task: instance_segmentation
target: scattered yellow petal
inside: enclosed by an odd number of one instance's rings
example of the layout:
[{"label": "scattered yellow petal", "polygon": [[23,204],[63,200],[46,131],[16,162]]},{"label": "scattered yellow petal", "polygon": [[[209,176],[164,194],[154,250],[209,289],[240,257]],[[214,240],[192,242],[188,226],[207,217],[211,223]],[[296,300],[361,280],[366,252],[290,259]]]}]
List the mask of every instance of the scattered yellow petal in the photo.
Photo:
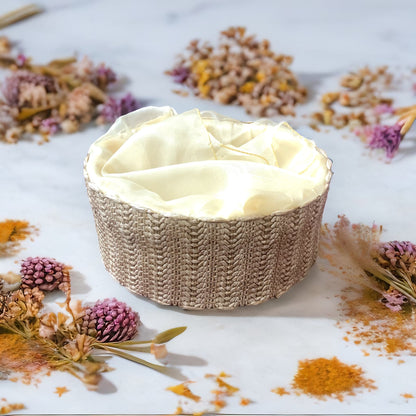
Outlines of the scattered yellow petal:
[{"label": "scattered yellow petal", "polygon": [[246,406],[250,404],[251,402],[251,400],[247,398],[242,397],[240,401],[240,405],[242,406]]},{"label": "scattered yellow petal", "polygon": [[217,376],[220,377],[225,378],[230,377],[232,376],[228,374],[223,371],[221,371],[221,373]]},{"label": "scattered yellow petal", "polygon": [[200,400],[200,396],[198,396],[192,393],[186,384],[188,383],[181,383],[181,384],[173,386],[167,387],[167,389],[165,390],[171,391],[176,394],[182,396],[186,397],[193,400],[197,402]]},{"label": "scattered yellow petal", "polygon": [[411,399],[415,397],[411,394],[409,393],[404,393],[402,394],[401,395],[401,396],[407,399]]},{"label": "scattered yellow petal", "polygon": [[253,91],[255,84],[254,82],[250,81],[248,82],[247,82],[240,87],[239,90],[242,93],[251,93]]},{"label": "scattered yellow petal", "polygon": [[174,415],[178,415],[182,414],[183,410],[183,408],[179,406],[178,406],[175,411]]},{"label": "scattered yellow petal", "polygon": [[219,411],[226,406],[226,402],[224,400],[220,399],[216,399],[212,401],[211,404],[215,405],[216,412],[217,411]]},{"label": "scattered yellow petal", "polygon": [[62,387],[56,387],[56,391],[53,393],[58,394],[59,398],[60,397],[64,394],[70,391],[70,390],[66,389],[68,388],[64,386]]},{"label": "scattered yellow petal", "polygon": [[290,393],[283,387],[278,387],[276,388],[271,390],[272,392],[277,394],[281,396],[286,395],[290,395]]},{"label": "scattered yellow petal", "polygon": [[405,363],[405,361],[401,359],[399,359],[397,363],[398,364],[400,365],[401,364]]},{"label": "scattered yellow petal", "polygon": [[227,395],[231,395],[240,390],[239,389],[239,388],[233,386],[227,383],[222,379],[219,377],[217,377],[216,380],[217,383],[220,388],[224,388],[226,389],[226,393]]},{"label": "scattered yellow petal", "polygon": [[20,403],[15,403],[17,404],[6,404],[0,407],[0,414],[2,415],[7,414],[16,410],[21,410],[25,408],[25,406],[24,405]]}]

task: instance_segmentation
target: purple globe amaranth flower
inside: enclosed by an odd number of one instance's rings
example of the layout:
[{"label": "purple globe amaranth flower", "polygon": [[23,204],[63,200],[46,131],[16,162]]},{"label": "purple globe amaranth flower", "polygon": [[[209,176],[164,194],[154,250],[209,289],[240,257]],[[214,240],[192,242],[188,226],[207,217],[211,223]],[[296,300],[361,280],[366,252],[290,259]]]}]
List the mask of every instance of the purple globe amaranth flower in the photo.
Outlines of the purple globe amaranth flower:
[{"label": "purple globe amaranth flower", "polygon": [[372,149],[384,149],[386,152],[386,157],[390,160],[394,157],[398,150],[403,137],[401,133],[402,124],[398,123],[392,126],[382,125],[377,125],[373,127],[371,135],[369,139],[368,146]]},{"label": "purple globe amaranth flower", "polygon": [[41,257],[29,257],[21,262],[21,266],[22,286],[23,288],[28,287],[32,289],[36,287],[43,291],[47,291],[47,292],[59,289],[65,292],[69,289],[69,268],[65,265],[51,258]]},{"label": "purple globe amaranth flower", "polygon": [[86,308],[81,327],[81,332],[86,334],[95,338],[100,342],[118,342],[132,339],[138,332],[137,328],[140,322],[138,313],[133,311],[130,307],[114,298],[112,299],[107,299],[97,301],[91,308]]},{"label": "purple globe amaranth flower", "polygon": [[130,112],[140,108],[140,105],[130,93],[129,93],[117,100],[115,97],[109,97],[106,102],[102,105],[99,117],[102,122],[107,123],[111,123],[115,121],[119,117]]},{"label": "purple globe amaranth flower", "polygon": [[173,69],[170,74],[173,78],[174,82],[183,84],[188,77],[189,77],[190,73],[190,72],[189,68],[181,66]]},{"label": "purple globe amaranth flower", "polygon": [[6,79],[3,86],[2,91],[4,96],[6,100],[9,105],[14,107],[18,107],[20,102],[20,92],[22,84],[27,84],[35,86],[44,86],[46,93],[56,93],[58,88],[55,80],[51,77],[46,75],[36,74],[28,71],[20,70],[15,73]]}]

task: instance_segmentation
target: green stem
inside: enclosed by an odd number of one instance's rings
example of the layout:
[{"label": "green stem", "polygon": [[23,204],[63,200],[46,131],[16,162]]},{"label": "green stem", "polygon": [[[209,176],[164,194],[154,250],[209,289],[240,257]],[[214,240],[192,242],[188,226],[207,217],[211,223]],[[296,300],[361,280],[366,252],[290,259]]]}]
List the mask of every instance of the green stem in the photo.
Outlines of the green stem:
[{"label": "green stem", "polygon": [[94,347],[100,348],[105,350],[115,355],[133,362],[143,365],[152,369],[160,372],[163,373],[166,371],[166,367],[164,366],[157,365],[146,361],[127,353],[120,351],[115,348],[109,347],[105,345],[95,344],[94,343]]}]

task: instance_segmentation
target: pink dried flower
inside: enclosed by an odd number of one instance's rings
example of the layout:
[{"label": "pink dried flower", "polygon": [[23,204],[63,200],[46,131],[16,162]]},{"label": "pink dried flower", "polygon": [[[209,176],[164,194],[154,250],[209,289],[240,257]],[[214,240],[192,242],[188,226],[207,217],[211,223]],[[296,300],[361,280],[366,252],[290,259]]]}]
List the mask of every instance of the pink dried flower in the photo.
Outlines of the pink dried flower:
[{"label": "pink dried flower", "polygon": [[123,97],[119,99],[114,98],[110,96],[107,100],[102,106],[100,111],[99,122],[104,123],[111,123],[115,121],[119,117],[130,112],[140,108],[140,104],[134,99],[134,97],[129,93]]},{"label": "pink dried flower", "polygon": [[396,289],[390,288],[390,289],[384,292],[381,301],[384,305],[394,312],[398,312],[402,310],[402,305],[407,303],[408,301],[406,297],[398,291]]},{"label": "pink dried flower", "polygon": [[398,123],[392,126],[382,125],[378,125],[373,127],[373,131],[368,143],[369,148],[374,149],[384,149],[386,152],[386,157],[390,160],[394,157],[398,150],[403,137],[401,133],[402,124]]},{"label": "pink dried flower", "polygon": [[56,93],[58,89],[56,82],[53,78],[45,75],[37,74],[27,71],[17,71],[16,73],[6,79],[2,91],[7,101],[10,106],[17,107],[22,104],[21,101],[21,92],[28,86],[32,86],[36,87],[39,86],[43,87],[46,93]]},{"label": "pink dried flower", "polygon": [[371,227],[361,224],[351,224],[345,216],[340,216],[339,221],[332,227],[326,224],[322,231],[320,246],[320,256],[327,260],[334,274],[338,274],[342,269],[342,276],[373,289],[384,296],[387,289],[396,290],[409,300],[416,304],[416,266],[415,245],[409,242],[400,242],[394,241],[382,244],[379,240],[382,227]]},{"label": "pink dried flower", "polygon": [[373,108],[373,112],[377,115],[390,114],[394,114],[394,109],[391,105],[387,104],[379,104]]},{"label": "pink dried flower", "polygon": [[182,66],[178,66],[180,67],[175,67],[170,73],[171,77],[172,76],[175,83],[184,83],[189,76],[190,75],[190,71],[189,68]]},{"label": "pink dried flower", "polygon": [[60,119],[56,117],[50,117],[41,121],[40,124],[39,129],[41,133],[45,133],[46,134],[51,135],[55,134],[60,131]]},{"label": "pink dried flower", "polygon": [[102,87],[106,88],[108,85],[117,81],[117,77],[115,72],[110,68],[103,63],[101,63],[101,64],[97,66],[96,71],[95,78],[96,78],[94,83]]},{"label": "pink dried flower", "polygon": [[63,264],[51,258],[39,257],[31,258],[33,257],[29,257],[21,263],[22,288],[28,287],[32,289],[36,287],[43,291],[52,291],[56,289],[59,289],[66,292],[69,284],[69,268]]},{"label": "pink dried flower", "polygon": [[24,67],[27,62],[30,59],[27,56],[22,53],[19,53],[16,59],[16,63],[19,68]]},{"label": "pink dried flower", "polygon": [[112,299],[106,299],[102,301],[97,301],[94,306],[86,309],[82,324],[81,332],[96,338],[100,342],[118,342],[132,339],[137,333],[137,328],[140,322],[138,313],[133,311],[130,307],[114,298]]}]

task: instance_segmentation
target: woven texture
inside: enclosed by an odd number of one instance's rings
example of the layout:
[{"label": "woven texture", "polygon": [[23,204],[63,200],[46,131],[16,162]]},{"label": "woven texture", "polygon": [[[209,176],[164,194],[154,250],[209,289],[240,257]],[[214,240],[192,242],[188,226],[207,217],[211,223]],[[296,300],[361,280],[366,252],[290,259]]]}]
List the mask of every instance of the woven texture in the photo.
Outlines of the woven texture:
[{"label": "woven texture", "polygon": [[257,304],[272,298],[278,297],[306,276],[317,255],[321,221],[328,190],[324,194],[305,206],[283,214],[275,214],[260,218],[239,220],[201,220],[184,217],[168,216],[145,209],[139,209],[106,196],[101,191],[94,189],[86,178],[87,189],[95,220],[101,253],[106,268],[120,283],[131,291],[165,305],[175,305],[187,309],[205,309],[209,308],[230,309],[240,306]]}]

